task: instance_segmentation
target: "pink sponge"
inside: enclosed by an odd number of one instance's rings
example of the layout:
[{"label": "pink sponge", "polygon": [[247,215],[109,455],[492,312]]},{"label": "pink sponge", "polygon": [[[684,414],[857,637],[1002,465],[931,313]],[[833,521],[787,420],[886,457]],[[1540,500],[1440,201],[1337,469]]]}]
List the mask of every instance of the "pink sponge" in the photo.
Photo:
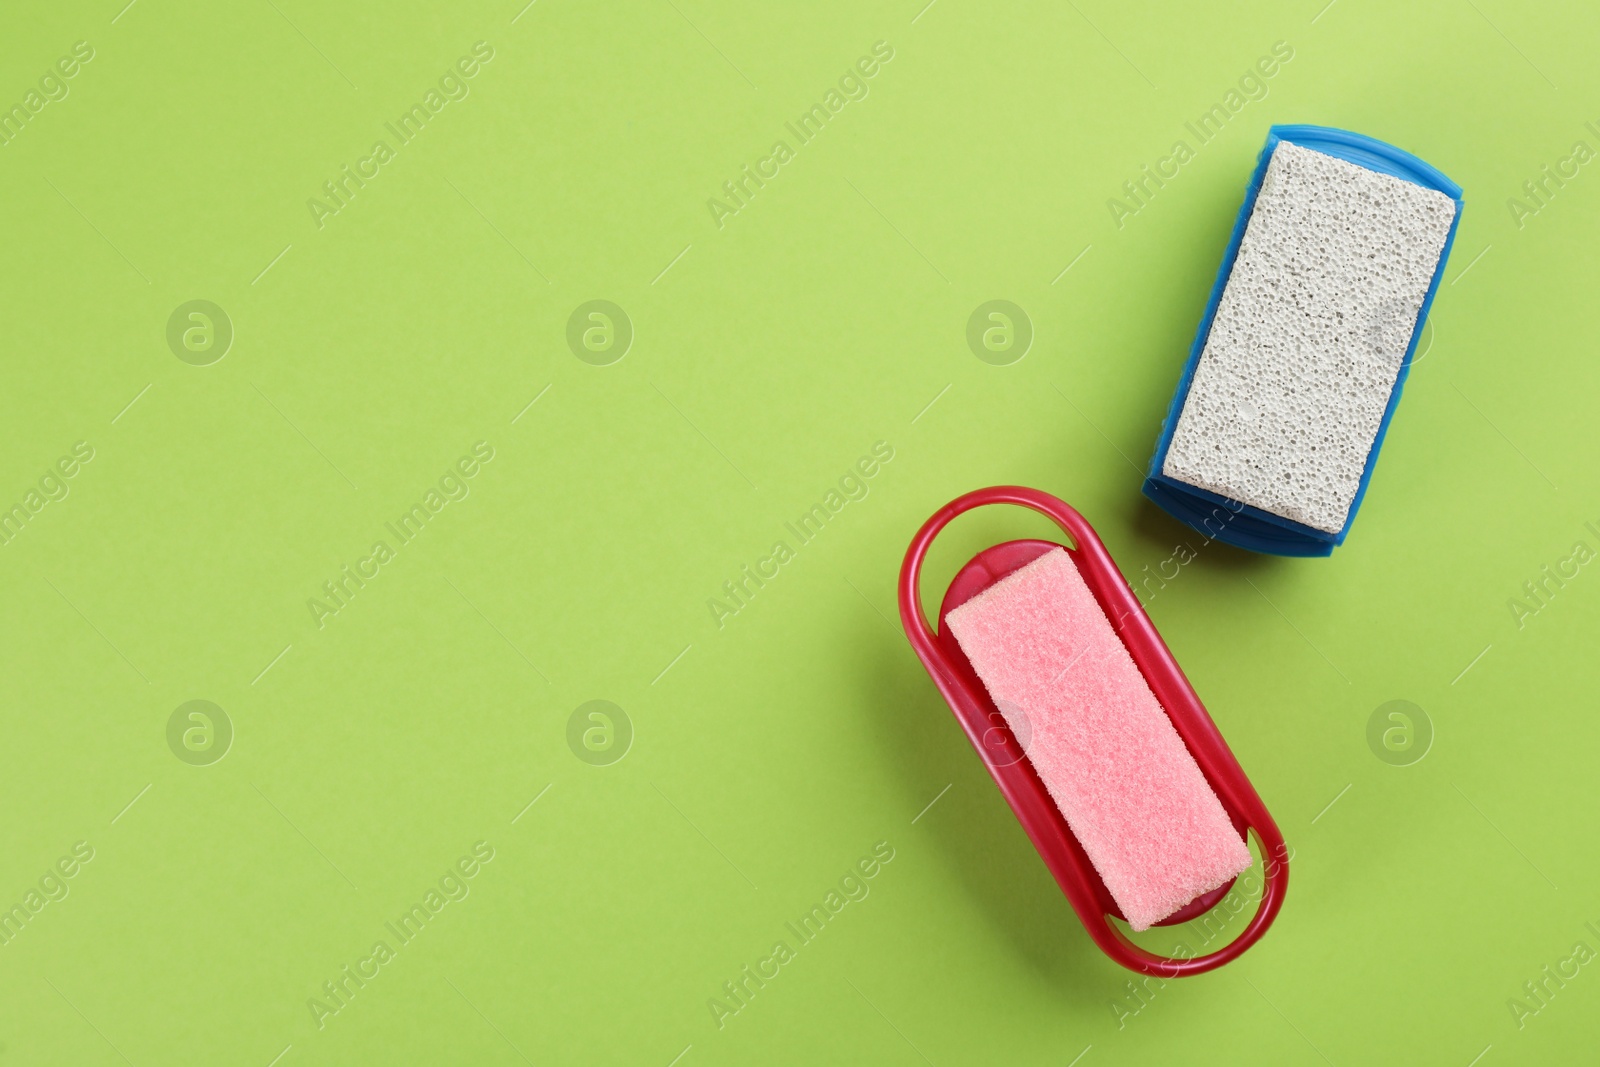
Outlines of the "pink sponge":
[{"label": "pink sponge", "polygon": [[1017,570],[947,615],[948,625],[1133,930],[1144,930],[1251,866],[1251,853],[1068,555],[1057,547]]}]

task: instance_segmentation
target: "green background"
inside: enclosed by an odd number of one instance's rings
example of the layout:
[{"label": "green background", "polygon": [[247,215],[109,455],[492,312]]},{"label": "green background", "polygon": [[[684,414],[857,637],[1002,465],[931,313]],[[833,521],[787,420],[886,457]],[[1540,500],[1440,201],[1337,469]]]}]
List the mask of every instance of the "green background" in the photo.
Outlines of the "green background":
[{"label": "green background", "polygon": [[[95,54],[0,152],[5,388],[0,394],[0,507],[17,505],[79,440],[95,454],[0,552],[5,724],[0,906],[17,905],[80,840],[94,856],[0,951],[0,1064],[713,1063],[1571,1063],[1593,1059],[1600,969],[1588,964],[1521,1020],[1507,1003],[1600,926],[1594,787],[1600,579],[1582,568],[1520,622],[1509,601],[1598,535],[1593,293],[1599,176],[1588,166],[1520,221],[1506,204],[1600,121],[1600,15],[1591,6],[1476,0],[1165,6],[834,3],[763,9],[693,0],[369,5],[350,11],[294,0],[214,4],[108,0],[5,15],[0,103],[19,102],[78,40]],[[1131,579],[1187,545],[1198,552],[1148,609],[1296,851],[1286,906],[1270,935],[1232,966],[1131,998],[1125,973],[1094,949],[907,645],[895,615],[894,576],[913,530],[958,492],[1003,481],[1040,487],[1080,508]],[[1346,126],[1412,150],[1462,184],[1468,207],[1414,372],[1349,542],[1326,561],[1258,558],[1204,540],[1143,502],[1137,486],[1263,137],[1272,121]],[[480,840],[495,852],[454,900],[320,1028],[309,1003]],[[636,335],[622,360],[595,367],[568,349],[568,316],[596,298],[624,308]],[[1035,336],[1021,361],[994,367],[968,349],[967,318],[993,298],[1023,307]],[[168,317],[195,298],[216,302],[235,330],[224,359],[194,367],[168,347]],[[167,745],[173,710],[196,698],[220,705],[235,731],[225,759],[196,767]],[[634,734],[624,759],[595,767],[568,745],[568,718],[596,698],[623,708]],[[1368,719],[1391,699],[1419,705],[1434,735],[1425,759],[1396,767],[1367,744]],[[929,595],[978,547],[1043,527],[1002,510],[957,523],[935,551]],[[403,548],[385,530],[481,440],[495,457]],[[895,856],[809,945],[785,930],[881,841]],[[784,531],[881,440],[894,455],[809,545]],[[881,40],[894,55],[808,145],[785,129]],[[481,40],[494,57],[403,147],[385,130]],[[1282,40],[1294,54],[1206,145],[1186,129]],[[306,602],[382,538],[396,557],[320,628]],[[707,1002],[782,938],[797,956],[720,1028]],[[795,156],[720,229],[706,202],[782,138]],[[1106,202],[1182,138],[1195,156],[1119,229]],[[707,602],[782,539],[796,555],[720,628]],[[384,139],[395,156],[320,228],[306,202]]]}]

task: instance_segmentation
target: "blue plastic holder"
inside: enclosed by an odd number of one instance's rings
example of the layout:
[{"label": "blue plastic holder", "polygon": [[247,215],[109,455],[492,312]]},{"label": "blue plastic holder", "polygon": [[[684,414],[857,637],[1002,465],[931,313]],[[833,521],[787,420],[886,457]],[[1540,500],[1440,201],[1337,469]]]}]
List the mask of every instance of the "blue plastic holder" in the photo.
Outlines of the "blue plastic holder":
[{"label": "blue plastic holder", "polygon": [[[1367,136],[1339,129],[1307,125],[1276,125],[1271,127],[1248,188],[1191,350],[1169,408],[1142,489],[1146,496],[1180,521],[1214,539],[1252,551],[1287,556],[1327,556],[1344,541],[1364,497],[1378,455],[1410,369],[1417,343],[1444,272],[1464,207],[1461,188],[1435,168],[1407,152]],[[1456,213],[1413,328],[1407,348],[1343,527],[1336,533],[1328,533],[1164,475],[1162,471],[1176,426],[1273,152],[1283,140],[1446,194],[1456,203]]]}]

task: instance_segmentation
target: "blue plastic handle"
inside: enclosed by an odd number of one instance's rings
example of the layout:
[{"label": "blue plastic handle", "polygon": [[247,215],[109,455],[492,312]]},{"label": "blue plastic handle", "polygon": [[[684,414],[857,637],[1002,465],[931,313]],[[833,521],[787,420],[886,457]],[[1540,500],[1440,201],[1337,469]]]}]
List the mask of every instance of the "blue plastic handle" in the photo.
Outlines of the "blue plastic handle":
[{"label": "blue plastic handle", "polygon": [[[1440,171],[1407,152],[1367,136],[1339,129],[1307,125],[1276,125],[1271,128],[1255,168],[1203,316],[1166,417],[1143,486],[1144,494],[1174,517],[1213,539],[1257,552],[1288,556],[1326,556],[1345,540],[1368,487],[1373,468],[1408,375],[1418,340],[1445,269],[1464,207],[1461,188]],[[1336,533],[1328,533],[1164,475],[1162,471],[1172,438],[1273,152],[1283,140],[1446,194],[1456,203],[1456,213],[1413,328],[1407,348],[1343,527]]]}]

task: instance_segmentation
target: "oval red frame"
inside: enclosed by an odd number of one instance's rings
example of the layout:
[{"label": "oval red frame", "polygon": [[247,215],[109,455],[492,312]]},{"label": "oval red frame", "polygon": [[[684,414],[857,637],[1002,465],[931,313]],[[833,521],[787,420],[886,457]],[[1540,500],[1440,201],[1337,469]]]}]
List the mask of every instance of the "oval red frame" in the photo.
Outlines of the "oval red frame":
[{"label": "oval red frame", "polygon": [[[1041,491],[1019,486],[997,486],[973,491],[956,498],[929,518],[910,543],[899,577],[899,609],[907,637],[1046,865],[1094,941],[1113,960],[1134,971],[1166,978],[1201,974],[1233,960],[1260,939],[1279,913],[1287,886],[1289,857],[1280,831],[1133,592],[1088,522],[1066,503]],[[1135,945],[1111,920],[1121,913],[1034,769],[1026,759],[944,621],[947,613],[1056,544],[1034,540],[1010,541],[984,551],[963,567],[949,587],[940,608],[938,633],[931,629],[921,609],[918,582],[927,551],[940,531],[959,514],[996,503],[1023,506],[1048,517],[1075,542],[1065,548],[1239,832],[1255,834],[1265,874],[1261,903],[1240,936],[1213,953],[1186,959],[1159,956]],[[1204,913],[1226,894],[1231,883],[1197,899],[1161,924],[1181,923]]]}]

